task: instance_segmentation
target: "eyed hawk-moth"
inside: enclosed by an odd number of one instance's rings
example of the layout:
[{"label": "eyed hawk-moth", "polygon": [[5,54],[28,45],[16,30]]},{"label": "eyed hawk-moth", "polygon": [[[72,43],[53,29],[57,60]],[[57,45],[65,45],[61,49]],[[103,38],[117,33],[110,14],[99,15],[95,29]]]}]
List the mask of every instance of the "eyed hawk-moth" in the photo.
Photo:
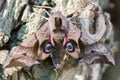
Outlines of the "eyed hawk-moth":
[{"label": "eyed hawk-moth", "polygon": [[[88,46],[87,45],[83,45],[85,43],[80,43],[82,42],[80,36],[81,38],[81,30],[64,16],[58,11],[51,16],[49,17],[48,22],[46,22],[43,26],[27,39],[24,41],[22,43],[11,50],[3,64],[4,67],[21,66],[29,66],[29,67],[35,64],[40,64],[42,60],[45,60],[49,55],[52,59],[52,61],[55,67],[58,68],[60,67],[65,54],[67,54],[78,61],[79,62],[84,62],[89,64],[93,63],[102,62],[106,63],[110,63],[114,64],[114,60],[112,56],[110,54],[106,54],[111,52],[107,51],[106,52],[106,47],[102,44],[96,43],[98,44],[92,44]],[[101,46],[103,46],[102,48],[101,50]],[[82,44],[83,46],[81,46]],[[82,58],[81,56],[82,54]],[[83,47],[85,48],[82,48]],[[85,50],[82,50],[83,49]]]}]

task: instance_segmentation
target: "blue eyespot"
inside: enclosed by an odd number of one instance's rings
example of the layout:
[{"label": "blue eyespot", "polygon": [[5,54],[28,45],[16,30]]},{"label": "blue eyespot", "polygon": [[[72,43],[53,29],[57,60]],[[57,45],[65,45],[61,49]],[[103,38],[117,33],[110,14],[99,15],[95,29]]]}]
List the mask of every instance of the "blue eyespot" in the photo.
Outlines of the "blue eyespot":
[{"label": "blue eyespot", "polygon": [[44,52],[45,51],[46,53],[50,53],[52,49],[52,44],[51,43],[47,43],[45,46]]},{"label": "blue eyespot", "polygon": [[73,47],[72,43],[68,42],[66,45],[66,47],[68,52],[73,52],[74,51],[74,47]]}]

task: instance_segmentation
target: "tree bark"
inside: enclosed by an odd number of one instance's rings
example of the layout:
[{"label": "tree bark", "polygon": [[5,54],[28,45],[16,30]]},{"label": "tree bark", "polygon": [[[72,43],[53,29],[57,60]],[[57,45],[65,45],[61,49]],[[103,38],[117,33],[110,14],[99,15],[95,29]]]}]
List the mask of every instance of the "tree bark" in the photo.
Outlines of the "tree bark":
[{"label": "tree bark", "polygon": [[[1,0],[0,3],[0,44],[1,48],[0,53],[0,64],[2,64],[5,58],[4,56],[6,56],[9,51],[15,46],[19,45],[21,42],[32,34],[33,34],[48,20],[46,20],[48,17],[45,10],[43,9],[45,9],[51,14],[58,10],[69,19],[74,22],[76,23],[74,19],[74,17],[78,14],[75,12],[78,12],[80,14],[83,10],[85,8],[90,4],[91,4],[91,1],[97,3],[95,4],[99,4],[99,0],[52,0],[54,1],[48,0],[5,0]],[[51,59],[47,59],[40,64],[38,65],[34,65],[30,68],[16,68],[2,69],[2,67],[0,67],[0,68],[2,71],[0,73],[1,80],[101,80],[102,74],[105,70],[105,68],[109,65],[95,64],[90,65],[83,63],[79,63],[73,59],[68,59],[70,60],[65,61],[65,64],[60,71],[58,71],[54,68],[52,64]],[[110,45],[114,43],[112,39],[111,41],[112,38],[109,38],[110,41],[108,45]],[[111,48],[114,54],[114,50],[115,51],[113,47]]]}]

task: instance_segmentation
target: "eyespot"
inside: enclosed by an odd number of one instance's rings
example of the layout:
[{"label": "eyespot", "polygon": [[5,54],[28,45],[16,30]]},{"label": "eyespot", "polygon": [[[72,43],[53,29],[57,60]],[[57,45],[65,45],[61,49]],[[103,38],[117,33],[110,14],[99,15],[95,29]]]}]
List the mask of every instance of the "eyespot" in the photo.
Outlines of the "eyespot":
[{"label": "eyespot", "polygon": [[45,50],[44,48],[45,53],[50,53],[52,49],[52,44],[51,43],[47,43],[45,46]]},{"label": "eyespot", "polygon": [[66,45],[66,47],[68,52],[73,52],[74,51],[74,47],[73,47],[72,43],[68,42]]}]

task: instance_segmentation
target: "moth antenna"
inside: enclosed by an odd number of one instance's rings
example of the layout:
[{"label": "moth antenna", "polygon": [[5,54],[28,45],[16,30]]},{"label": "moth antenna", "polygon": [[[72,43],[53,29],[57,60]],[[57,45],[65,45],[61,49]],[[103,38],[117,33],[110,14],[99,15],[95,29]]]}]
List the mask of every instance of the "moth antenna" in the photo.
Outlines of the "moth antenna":
[{"label": "moth antenna", "polygon": [[41,17],[47,20],[49,19],[44,16],[40,15]]},{"label": "moth antenna", "polygon": [[44,10],[46,9],[50,9],[54,11],[55,13],[55,11],[52,7],[46,6],[41,6],[33,5],[34,8],[43,8],[43,9],[47,14],[50,18],[51,16],[50,12],[49,14],[48,11]]},{"label": "moth antenna", "polygon": [[34,8],[39,8],[48,9],[55,10],[51,7],[47,6],[43,6],[33,5]]},{"label": "moth antenna", "polygon": [[76,9],[66,8],[70,10],[75,10],[73,13],[69,14],[66,16],[67,18],[74,14],[78,12],[79,9]]},{"label": "moth antenna", "polygon": [[50,18],[51,16],[51,15],[47,10],[43,9],[47,14]]}]

